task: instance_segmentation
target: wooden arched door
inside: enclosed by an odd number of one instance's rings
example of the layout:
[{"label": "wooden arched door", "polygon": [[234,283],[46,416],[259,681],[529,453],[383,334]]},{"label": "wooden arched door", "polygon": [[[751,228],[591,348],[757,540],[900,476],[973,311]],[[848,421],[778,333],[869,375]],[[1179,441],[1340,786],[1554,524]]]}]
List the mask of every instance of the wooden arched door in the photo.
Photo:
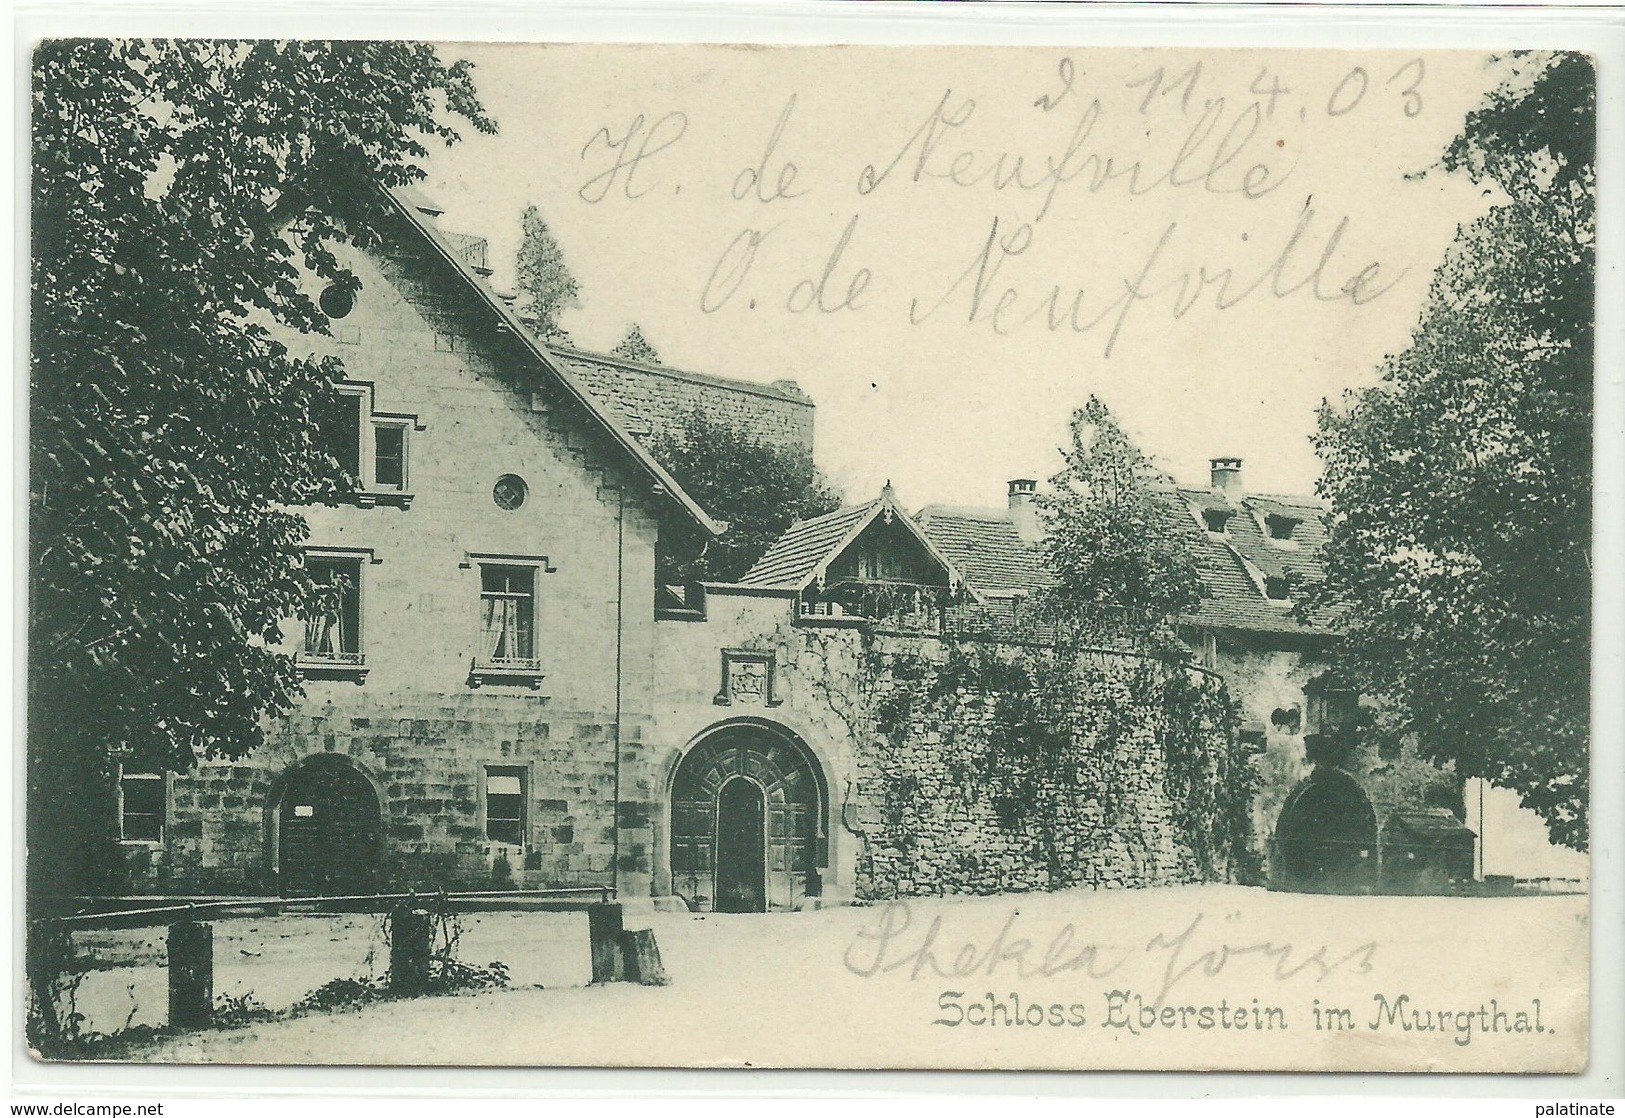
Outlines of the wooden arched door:
[{"label": "wooden arched door", "polygon": [[277,808],[278,882],[281,896],[347,895],[374,892],[382,846],[382,810],[378,795],[365,775],[343,757],[322,755],[302,763],[287,776]]},{"label": "wooden arched door", "polygon": [[826,852],[825,808],[827,798],[807,750],[797,742],[762,725],[739,724],[720,728],[691,749],[678,764],[671,792],[671,863],[673,892],[699,911],[736,912],[787,910],[818,889],[818,871]]},{"label": "wooden arched door", "polygon": [[715,912],[765,912],[767,908],[767,864],[768,860],[767,803],[762,787],[745,776],[733,776],[722,785],[717,798]]}]

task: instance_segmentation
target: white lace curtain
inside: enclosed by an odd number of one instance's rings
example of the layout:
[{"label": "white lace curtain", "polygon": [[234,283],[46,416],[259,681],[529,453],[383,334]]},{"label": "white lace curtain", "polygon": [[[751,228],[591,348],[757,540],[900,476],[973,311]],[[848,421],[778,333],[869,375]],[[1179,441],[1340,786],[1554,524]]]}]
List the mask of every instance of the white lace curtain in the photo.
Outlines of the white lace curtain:
[{"label": "white lace curtain", "polygon": [[345,631],[344,616],[346,600],[353,592],[350,578],[341,572],[330,569],[319,569],[312,572],[321,588],[321,608],[305,621],[305,652],[310,655],[324,657],[340,657],[357,650],[348,647]]},{"label": "white lace curtain", "polygon": [[527,635],[522,632],[519,600],[509,597],[488,596],[483,601],[483,626],[486,656],[494,660],[528,657],[529,653]]}]

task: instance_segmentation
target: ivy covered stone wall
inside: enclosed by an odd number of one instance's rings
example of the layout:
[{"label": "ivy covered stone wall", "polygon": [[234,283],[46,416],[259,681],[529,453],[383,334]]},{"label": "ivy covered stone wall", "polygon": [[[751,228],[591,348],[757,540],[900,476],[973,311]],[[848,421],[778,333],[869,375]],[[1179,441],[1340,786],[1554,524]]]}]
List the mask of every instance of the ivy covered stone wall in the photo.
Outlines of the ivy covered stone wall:
[{"label": "ivy covered stone wall", "polygon": [[1258,783],[1252,759],[1237,742],[1237,711],[1221,680],[1151,658],[1093,651],[1075,655],[1008,645],[920,642],[915,649],[871,646],[864,656],[867,747],[858,751],[854,807],[845,823],[864,838],[855,880],[859,897],[1044,890],[1081,885],[1128,887],[1211,881],[1257,881],[1260,863],[1249,814]]}]

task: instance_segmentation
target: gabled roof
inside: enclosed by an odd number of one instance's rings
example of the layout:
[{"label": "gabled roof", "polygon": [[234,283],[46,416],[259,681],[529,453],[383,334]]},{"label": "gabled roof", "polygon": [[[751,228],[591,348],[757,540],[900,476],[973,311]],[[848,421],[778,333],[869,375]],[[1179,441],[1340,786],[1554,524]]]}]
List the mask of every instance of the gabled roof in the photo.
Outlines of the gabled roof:
[{"label": "gabled roof", "polygon": [[791,525],[739,581],[739,585],[802,591],[822,578],[827,569],[876,519],[884,517],[891,523],[900,524],[947,573],[951,586],[964,583],[963,575],[951,560],[939,550],[897,503],[888,485],[879,498],[862,505],[847,507]]},{"label": "gabled roof", "polygon": [[[1330,631],[1322,618],[1305,625],[1295,617],[1289,601],[1271,600],[1266,593],[1266,579],[1285,575],[1293,587],[1321,575],[1319,552],[1325,542],[1324,507],[1311,498],[1269,495],[1246,495],[1234,500],[1218,489],[1180,487],[1165,479],[1148,478],[1168,531],[1183,535],[1193,552],[1206,597],[1180,621],[1194,625],[1293,636],[1323,636]],[[1024,543],[1004,509],[927,506],[916,517],[923,531],[963,573],[968,586],[983,596],[1032,593],[1054,584],[1040,545]],[[1290,543],[1268,539],[1267,518],[1273,515],[1296,521]],[[1231,514],[1224,534],[1207,532],[1200,513],[1209,508]]]},{"label": "gabled roof", "polygon": [[[1265,579],[1286,576],[1291,587],[1318,578],[1322,571],[1319,553],[1326,540],[1323,506],[1309,498],[1257,495],[1232,498],[1216,488],[1172,487],[1158,492],[1190,543],[1208,596],[1183,620],[1196,625],[1289,635],[1326,635],[1330,630],[1323,618],[1306,625],[1295,617],[1289,602],[1272,600],[1265,593]],[[1290,542],[1270,540],[1265,519],[1273,514],[1297,521]],[[1231,513],[1222,533],[1209,532],[1202,523],[1201,512],[1210,509]]]},{"label": "gabled roof", "polygon": [[1041,546],[1023,540],[1006,510],[930,505],[919,511],[916,519],[922,531],[964,575],[966,582],[979,593],[999,596],[1007,594],[1029,594],[1053,584],[1053,578],[1045,563]]},{"label": "gabled roof", "polygon": [[534,361],[538,376],[564,393],[623,456],[634,471],[647,478],[656,497],[665,499],[709,536],[720,535],[723,527],[711,518],[608,409],[530,331],[503,299],[488,286],[450,237],[433,223],[431,216],[441,211],[414,188],[383,189],[390,204],[493,319],[498,330],[514,338]]}]

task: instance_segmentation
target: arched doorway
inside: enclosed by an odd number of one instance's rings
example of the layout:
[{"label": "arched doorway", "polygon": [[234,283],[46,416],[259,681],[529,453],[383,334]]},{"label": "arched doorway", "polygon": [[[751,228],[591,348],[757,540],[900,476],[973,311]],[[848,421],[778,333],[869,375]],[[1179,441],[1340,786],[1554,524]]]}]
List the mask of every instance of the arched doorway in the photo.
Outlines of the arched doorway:
[{"label": "arched doorway", "polygon": [[274,812],[279,893],[285,896],[344,895],[374,891],[382,845],[382,806],[372,783],[348,758],[324,753],[300,763],[286,775]]},{"label": "arched doorway", "polygon": [[672,891],[700,911],[758,912],[793,909],[804,896],[817,896],[827,847],[825,824],[827,797],[810,752],[788,733],[760,723],[736,723],[713,730],[681,759],[673,776],[671,800],[671,855]]},{"label": "arched doorway", "polygon": [[1370,893],[1376,888],[1378,867],[1378,839],[1376,815],[1370,799],[1355,778],[1341,769],[1323,765],[1317,768],[1292,791],[1282,809],[1273,841],[1272,882],[1278,888],[1293,891],[1331,893]]}]

